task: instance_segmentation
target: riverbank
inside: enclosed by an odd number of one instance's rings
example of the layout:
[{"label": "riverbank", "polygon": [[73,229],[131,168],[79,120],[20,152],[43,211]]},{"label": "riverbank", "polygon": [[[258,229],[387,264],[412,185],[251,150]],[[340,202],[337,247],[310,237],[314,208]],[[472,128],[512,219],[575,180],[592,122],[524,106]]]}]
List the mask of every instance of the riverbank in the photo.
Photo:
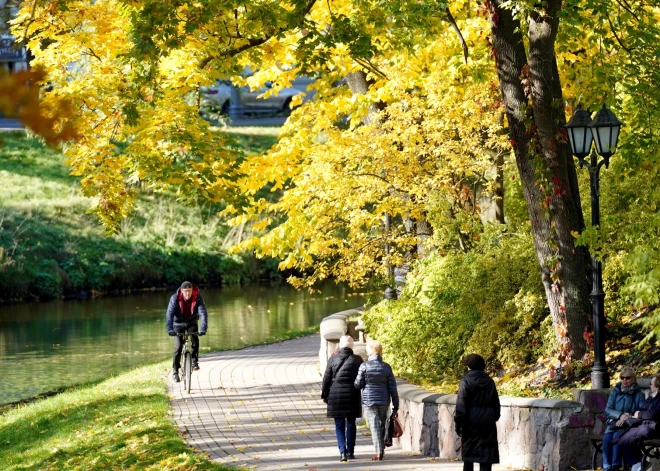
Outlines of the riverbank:
[{"label": "riverbank", "polygon": [[[0,416],[0,460],[5,471],[38,471],[132,469],[159,471],[227,471],[236,469],[214,463],[186,445],[173,424],[166,386],[170,368],[170,361],[161,361],[103,381],[95,385],[72,388],[60,394],[20,406]],[[318,331],[318,325],[307,329],[287,332],[279,336],[269,338],[256,344],[274,343],[311,334]]]},{"label": "riverbank", "polygon": [[[118,233],[108,237],[96,216],[88,211],[96,204],[81,192],[78,177],[71,176],[63,155],[20,132],[0,135],[0,284],[3,288],[0,301],[32,301],[72,297],[83,298],[98,294],[174,286],[186,279],[208,285],[248,284],[257,280],[274,280],[280,278],[276,260],[261,261],[251,256],[230,255],[221,247],[230,230],[218,215],[222,205],[203,202],[193,208],[182,204],[173,193],[157,193],[147,186],[138,186],[138,198],[134,214],[122,222]],[[277,141],[277,128],[231,128],[237,150],[246,154],[263,152]]]}]

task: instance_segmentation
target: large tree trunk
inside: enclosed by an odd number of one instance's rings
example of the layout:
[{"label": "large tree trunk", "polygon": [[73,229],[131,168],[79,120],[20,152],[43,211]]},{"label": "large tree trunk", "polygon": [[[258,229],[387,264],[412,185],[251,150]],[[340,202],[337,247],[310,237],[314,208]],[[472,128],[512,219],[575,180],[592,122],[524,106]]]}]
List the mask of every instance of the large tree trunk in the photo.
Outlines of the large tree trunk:
[{"label": "large tree trunk", "polygon": [[568,359],[581,359],[587,350],[583,334],[589,318],[589,284],[585,252],[575,248],[571,231],[581,231],[584,226],[575,168],[564,144],[558,143],[556,135],[565,118],[561,91],[554,50],[554,43],[558,26],[557,13],[561,6],[561,1],[551,1],[545,16],[537,15],[531,18],[529,35],[530,59],[528,64],[520,22],[513,18],[510,10],[501,7],[503,0],[494,0],[491,4],[492,36],[494,54],[509,126],[509,130],[531,223],[531,228],[544,286],[557,337],[561,346],[560,355]]}]

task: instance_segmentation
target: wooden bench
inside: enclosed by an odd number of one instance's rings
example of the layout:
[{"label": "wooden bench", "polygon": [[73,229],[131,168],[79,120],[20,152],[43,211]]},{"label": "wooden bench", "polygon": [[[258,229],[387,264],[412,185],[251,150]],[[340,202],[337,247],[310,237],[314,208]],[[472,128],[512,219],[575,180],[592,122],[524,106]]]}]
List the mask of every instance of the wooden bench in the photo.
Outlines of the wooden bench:
[{"label": "wooden bench", "polygon": [[[647,439],[639,444],[642,455],[641,466],[641,471],[646,471],[650,470],[650,459],[660,459],[660,439]],[[593,448],[592,461],[592,470],[595,471],[597,468],[597,461],[598,453],[602,453],[602,446],[603,434],[589,434],[584,437],[589,440]]]}]

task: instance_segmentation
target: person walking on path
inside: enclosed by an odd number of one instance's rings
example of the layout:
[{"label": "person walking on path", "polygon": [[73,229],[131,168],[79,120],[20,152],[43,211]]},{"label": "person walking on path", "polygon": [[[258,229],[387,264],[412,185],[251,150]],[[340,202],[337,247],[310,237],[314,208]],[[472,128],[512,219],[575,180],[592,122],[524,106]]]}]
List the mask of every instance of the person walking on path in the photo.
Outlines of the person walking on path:
[{"label": "person walking on path", "polygon": [[622,457],[620,453],[620,445],[615,439],[615,435],[619,436],[618,432],[623,429],[628,419],[632,416],[633,412],[641,410],[645,401],[645,397],[636,381],[636,375],[634,369],[630,367],[624,367],[621,372],[619,377],[621,381],[617,383],[610,393],[605,411],[607,422],[607,427],[603,436],[602,448],[603,454],[603,471],[615,471],[620,469],[622,465]]},{"label": "person walking on path", "polygon": [[470,354],[464,359],[464,363],[468,368],[468,372],[460,383],[454,420],[457,434],[462,437],[461,453],[464,464],[463,471],[473,471],[475,462],[480,464],[480,471],[491,471],[493,463],[499,463],[499,455],[496,423],[500,417],[500,403],[495,383],[485,371],[485,360],[480,355]]},{"label": "person walking on path", "polygon": [[372,459],[378,461],[384,458],[384,442],[385,426],[391,400],[395,414],[399,409],[399,400],[396,381],[390,365],[382,361],[382,344],[377,341],[369,340],[366,349],[369,356],[368,361],[360,366],[357,377],[354,384],[357,389],[363,389],[362,398],[376,454]]},{"label": "person walking on path", "polygon": [[[166,313],[166,326],[168,334],[174,338],[173,364],[172,378],[176,382],[180,381],[179,374],[180,362],[183,345],[182,334],[187,331],[191,338],[192,348],[193,370],[199,370],[198,362],[199,346],[198,336],[206,335],[207,328],[207,313],[203,298],[199,292],[198,287],[185,280],[176,292],[171,296]],[[201,329],[198,330],[198,320],[201,320]]]},{"label": "person walking on path", "polygon": [[360,391],[353,386],[359,369],[363,362],[362,358],[353,352],[354,341],[351,336],[345,335],[340,338],[339,345],[339,351],[330,358],[323,378],[321,399],[327,404],[327,417],[334,418],[338,446],[340,454],[340,461],[344,462],[355,458],[354,452],[356,439],[356,418],[362,417],[361,396]]}]

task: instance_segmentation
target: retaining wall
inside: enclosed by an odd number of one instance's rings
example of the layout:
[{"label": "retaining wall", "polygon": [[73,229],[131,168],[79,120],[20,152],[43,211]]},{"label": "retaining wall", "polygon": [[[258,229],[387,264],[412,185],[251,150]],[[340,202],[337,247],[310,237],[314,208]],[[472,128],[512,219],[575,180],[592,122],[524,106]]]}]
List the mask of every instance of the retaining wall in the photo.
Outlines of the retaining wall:
[{"label": "retaining wall", "polygon": [[[579,402],[566,400],[501,397],[501,417],[497,424],[500,459],[501,464],[514,469],[529,469],[551,471],[575,469],[591,469],[591,447],[583,435],[600,432],[601,422],[596,415]],[[400,402],[399,416],[405,432],[397,444],[407,451],[445,459],[460,458],[460,438],[456,435],[453,420],[456,402],[456,394],[443,395],[431,393],[398,379]]]}]

